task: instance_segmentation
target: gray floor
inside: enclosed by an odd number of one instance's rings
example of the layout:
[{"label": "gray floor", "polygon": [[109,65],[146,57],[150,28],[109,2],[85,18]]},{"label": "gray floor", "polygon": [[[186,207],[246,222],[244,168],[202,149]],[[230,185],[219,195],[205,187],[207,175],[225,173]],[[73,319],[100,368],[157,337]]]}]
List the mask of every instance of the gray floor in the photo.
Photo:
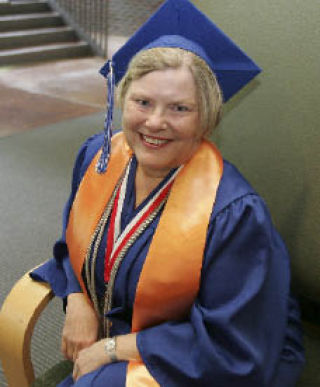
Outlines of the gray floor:
[{"label": "gray floor", "polygon": [[[93,133],[100,131],[103,123],[104,113],[92,115],[62,122],[25,133],[0,139],[0,211],[1,215],[0,232],[0,243],[1,247],[0,258],[1,265],[0,300],[0,305],[12,286],[26,271],[38,264],[51,257],[52,246],[61,229],[61,211],[69,193],[70,179],[73,163],[77,150],[84,139]],[[60,358],[59,351],[59,339],[63,315],[60,300],[54,300],[37,325],[32,343],[32,356],[37,374],[41,373]],[[3,375],[0,369],[0,386],[6,386]]]}]

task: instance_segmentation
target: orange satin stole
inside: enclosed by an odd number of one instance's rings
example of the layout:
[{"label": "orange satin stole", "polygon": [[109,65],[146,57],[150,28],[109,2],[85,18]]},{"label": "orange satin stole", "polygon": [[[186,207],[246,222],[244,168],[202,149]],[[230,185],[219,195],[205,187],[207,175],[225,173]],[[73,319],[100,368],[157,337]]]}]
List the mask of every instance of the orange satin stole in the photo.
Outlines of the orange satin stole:
[{"label": "orange satin stole", "polygon": [[112,151],[109,162],[109,166],[104,174],[98,174],[95,170],[96,164],[100,157],[101,151],[97,152],[86,172],[81,182],[71,208],[66,234],[66,238],[71,264],[83,291],[87,296],[87,292],[81,274],[88,247],[91,241],[91,238],[116,185],[124,169],[132,154],[121,132],[113,137],[112,144]]},{"label": "orange satin stole", "polygon": [[[154,235],[141,273],[136,292],[132,322],[132,331],[137,332],[147,327],[152,326],[168,320],[175,320],[180,319],[187,315],[195,299],[199,289],[201,270],[208,226],[223,168],[222,158],[218,150],[209,142],[203,141],[194,155],[176,177],[167,202]],[[102,175],[98,175],[94,169],[100,153],[96,155],[89,167],[80,185],[71,210],[67,230],[67,242],[72,266],[82,287],[86,293],[81,276],[81,272],[91,237],[118,180],[131,155],[123,135],[119,134],[112,139],[112,152],[107,171]],[[142,362],[128,362],[126,387],[146,387],[159,386]]]}]

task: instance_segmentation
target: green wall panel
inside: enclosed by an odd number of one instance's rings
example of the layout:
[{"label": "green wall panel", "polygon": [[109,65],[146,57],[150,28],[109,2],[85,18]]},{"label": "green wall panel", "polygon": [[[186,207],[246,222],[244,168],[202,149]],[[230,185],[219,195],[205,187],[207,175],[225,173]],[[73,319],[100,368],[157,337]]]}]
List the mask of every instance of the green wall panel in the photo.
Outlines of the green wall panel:
[{"label": "green wall panel", "polygon": [[320,300],[320,139],[318,124],[320,119],[319,93],[320,63],[320,2],[313,0],[243,0],[239,1],[231,0],[194,1],[192,2],[203,11],[256,61],[263,69],[263,73],[229,102],[226,106],[223,121],[214,138],[226,158],[235,163],[256,189],[265,199],[271,211],[274,221],[287,244],[292,258],[293,286],[299,293],[316,300]]}]

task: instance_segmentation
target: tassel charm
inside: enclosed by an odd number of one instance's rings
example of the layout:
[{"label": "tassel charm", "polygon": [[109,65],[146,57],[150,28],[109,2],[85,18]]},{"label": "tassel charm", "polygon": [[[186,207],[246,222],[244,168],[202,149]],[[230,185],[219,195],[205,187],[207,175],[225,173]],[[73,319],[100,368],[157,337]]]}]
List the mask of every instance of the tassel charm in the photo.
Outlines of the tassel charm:
[{"label": "tassel charm", "polygon": [[112,61],[108,60],[106,64],[100,72],[107,78],[107,93],[108,91],[107,100],[107,107],[104,125],[104,140],[101,155],[98,162],[96,166],[96,172],[100,174],[105,172],[107,167],[108,161],[110,157],[111,147],[112,128],[113,122],[114,96],[115,80]]}]

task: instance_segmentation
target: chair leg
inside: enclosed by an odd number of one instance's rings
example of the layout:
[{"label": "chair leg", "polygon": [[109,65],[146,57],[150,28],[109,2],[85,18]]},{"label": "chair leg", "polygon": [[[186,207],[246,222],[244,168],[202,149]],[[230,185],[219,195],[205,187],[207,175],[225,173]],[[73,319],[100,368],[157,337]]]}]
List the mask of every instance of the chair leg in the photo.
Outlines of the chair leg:
[{"label": "chair leg", "polygon": [[31,339],[35,325],[41,313],[53,297],[53,292],[47,284],[33,281],[27,272],[14,286],[4,302],[0,312],[0,357],[4,371],[9,387],[29,387],[33,382],[35,378],[34,371],[31,359]]}]

